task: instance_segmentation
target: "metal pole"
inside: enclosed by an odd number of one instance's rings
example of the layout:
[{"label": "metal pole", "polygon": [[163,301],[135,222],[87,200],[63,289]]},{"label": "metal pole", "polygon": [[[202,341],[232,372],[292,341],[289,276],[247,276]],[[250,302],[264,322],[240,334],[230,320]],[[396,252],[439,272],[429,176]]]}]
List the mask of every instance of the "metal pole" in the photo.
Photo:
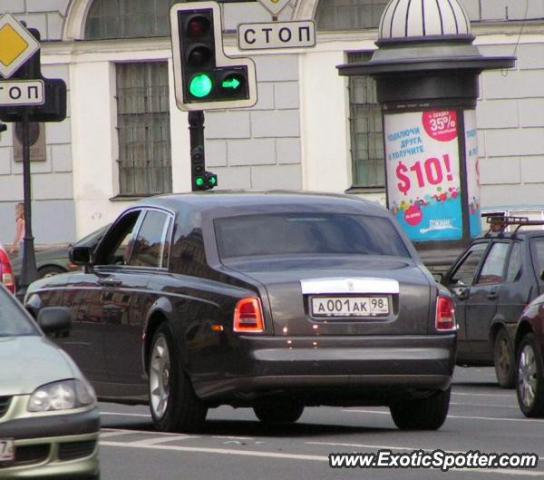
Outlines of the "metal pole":
[{"label": "metal pole", "polygon": [[190,134],[191,164],[191,183],[192,191],[197,191],[198,189],[195,183],[195,177],[204,175],[205,169],[204,131],[204,112],[200,110],[201,111],[190,111],[188,117]]},{"label": "metal pole", "polygon": [[23,152],[23,177],[24,199],[25,232],[23,246],[23,254],[22,271],[18,283],[18,287],[17,296],[22,298],[26,292],[28,285],[37,279],[38,273],[37,272],[34,247],[34,238],[32,232],[31,193],[30,137],[28,111],[25,110],[22,117],[23,137],[22,154]]}]

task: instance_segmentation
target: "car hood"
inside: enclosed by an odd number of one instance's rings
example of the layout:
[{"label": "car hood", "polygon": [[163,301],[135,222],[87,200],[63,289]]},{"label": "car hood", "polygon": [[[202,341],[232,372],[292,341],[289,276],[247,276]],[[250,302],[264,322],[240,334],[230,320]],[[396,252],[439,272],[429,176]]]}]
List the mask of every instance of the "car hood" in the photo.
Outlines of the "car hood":
[{"label": "car hood", "polygon": [[77,367],[65,352],[42,336],[21,336],[17,337],[0,337],[0,396],[5,396],[31,394],[37,388],[48,383],[64,379],[80,377]]}]

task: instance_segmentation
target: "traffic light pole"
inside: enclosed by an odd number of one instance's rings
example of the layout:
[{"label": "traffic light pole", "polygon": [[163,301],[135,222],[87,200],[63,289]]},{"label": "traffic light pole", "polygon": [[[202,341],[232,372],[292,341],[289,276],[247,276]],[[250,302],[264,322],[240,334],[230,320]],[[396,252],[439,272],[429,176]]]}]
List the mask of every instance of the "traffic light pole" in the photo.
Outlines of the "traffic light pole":
[{"label": "traffic light pole", "polygon": [[18,296],[22,297],[26,291],[27,287],[37,278],[37,272],[34,245],[34,239],[32,231],[31,196],[31,175],[30,152],[30,125],[28,110],[24,110],[22,117],[22,122],[23,144],[22,146],[23,172],[24,208],[25,228],[23,246],[23,258],[21,275],[18,280]]},{"label": "traffic light pole", "polygon": [[195,182],[196,178],[204,175],[205,169],[204,127],[204,121],[205,119],[203,110],[196,110],[194,111],[190,111],[188,115],[190,136],[191,162],[191,190],[196,191],[201,190]]}]

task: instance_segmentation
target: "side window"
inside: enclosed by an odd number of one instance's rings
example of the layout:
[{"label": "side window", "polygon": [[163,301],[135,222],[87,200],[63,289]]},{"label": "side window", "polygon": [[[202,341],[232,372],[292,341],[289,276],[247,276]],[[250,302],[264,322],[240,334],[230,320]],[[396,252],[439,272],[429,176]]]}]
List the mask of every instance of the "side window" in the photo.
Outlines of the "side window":
[{"label": "side window", "polygon": [[510,255],[506,279],[507,282],[513,282],[519,279],[521,274],[522,266],[522,251],[520,243],[514,243]]},{"label": "side window", "polygon": [[169,228],[169,216],[163,212],[151,210],[146,213],[138,233],[131,246],[131,252],[128,264],[132,266],[140,266],[158,268],[165,266],[166,254],[167,256],[166,239]]},{"label": "side window", "polygon": [[450,284],[457,284],[461,286],[471,286],[478,267],[487,247],[487,243],[481,243],[473,246],[451,276]]},{"label": "side window", "polygon": [[504,276],[507,256],[509,248],[509,243],[494,243],[491,248],[489,253],[486,258],[477,282],[479,284],[491,284],[502,283],[505,277]]},{"label": "side window", "polygon": [[123,216],[113,227],[108,230],[103,240],[99,245],[96,255],[96,265],[110,265],[125,264],[128,252],[128,246],[132,238],[133,231],[138,222],[141,211],[132,211]]},{"label": "side window", "polygon": [[532,242],[532,246],[533,254],[534,258],[535,272],[539,279],[544,269],[544,238],[535,238]]}]

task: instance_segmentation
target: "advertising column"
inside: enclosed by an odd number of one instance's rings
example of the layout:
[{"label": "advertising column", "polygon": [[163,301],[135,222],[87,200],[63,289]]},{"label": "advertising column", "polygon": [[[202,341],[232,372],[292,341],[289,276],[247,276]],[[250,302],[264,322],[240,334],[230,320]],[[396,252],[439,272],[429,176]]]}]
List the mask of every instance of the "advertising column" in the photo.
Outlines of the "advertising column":
[{"label": "advertising column", "polygon": [[429,110],[424,112],[386,113],[384,119],[386,171],[389,208],[396,217],[412,241],[420,243],[438,241],[457,241],[463,239],[463,209],[462,196],[463,180],[460,173],[462,162],[460,158],[461,145],[466,147],[467,168],[466,173],[471,218],[470,236],[476,236],[480,233],[479,212],[479,191],[476,173],[477,143],[474,111],[465,112],[464,119],[468,128],[461,144],[459,136],[462,131],[456,110]]}]

